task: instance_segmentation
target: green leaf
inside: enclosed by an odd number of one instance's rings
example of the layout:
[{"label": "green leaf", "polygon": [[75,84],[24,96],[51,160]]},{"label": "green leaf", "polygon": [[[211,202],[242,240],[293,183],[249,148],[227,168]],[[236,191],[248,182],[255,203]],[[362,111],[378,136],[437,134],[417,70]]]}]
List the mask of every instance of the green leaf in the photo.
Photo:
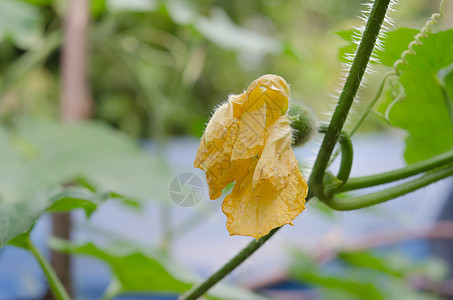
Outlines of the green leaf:
[{"label": "green leaf", "polygon": [[8,244],[13,246],[18,247],[25,249],[28,249],[29,247],[29,231],[26,232],[21,234],[12,239],[8,242]]},{"label": "green leaf", "polygon": [[[0,201],[0,247],[12,239],[30,230],[37,218],[48,210],[54,212],[61,211],[65,211],[78,208],[83,208],[89,214],[101,203],[106,199],[106,195],[94,193],[81,188],[75,189],[58,189],[37,194],[33,197],[23,199],[23,200],[12,202]],[[12,243],[18,244],[19,239]]]},{"label": "green leaf", "polygon": [[294,253],[295,258],[290,270],[290,276],[295,279],[305,284],[309,284],[326,288],[330,290],[336,290],[345,292],[360,299],[383,299],[383,295],[377,288],[374,283],[365,281],[361,278],[356,278],[349,276],[337,276],[334,274],[328,274],[321,269],[310,257],[300,252]]},{"label": "green leaf", "polygon": [[396,60],[400,59],[401,55],[403,51],[407,50],[409,43],[413,41],[415,35],[419,33],[419,30],[410,28],[401,27],[397,29],[386,33],[382,40],[383,51],[377,51],[377,57],[380,63],[386,66],[393,67]]},{"label": "green leaf", "polygon": [[409,260],[406,255],[398,253],[391,253],[386,255],[382,255],[378,256],[368,252],[361,251],[357,252],[344,252],[339,254],[338,257],[352,265],[372,269],[395,276],[399,277],[403,277],[407,273],[411,271],[415,270],[416,266],[413,261]]},{"label": "green leaf", "polygon": [[57,195],[51,198],[49,202],[53,204],[45,210],[50,213],[65,212],[70,211],[74,209],[80,208],[85,210],[87,217],[91,216],[91,215],[97,208],[101,204],[102,204],[109,199],[109,194],[95,193],[87,189],[78,187],[72,188],[67,188]]},{"label": "green leaf", "polygon": [[357,44],[353,43],[354,35],[356,30],[350,29],[347,30],[342,30],[334,32],[335,34],[344,40],[348,42],[345,46],[339,48],[338,57],[339,61],[346,63],[351,61],[346,57],[354,53],[357,48]]},{"label": "green leaf", "polygon": [[[95,211],[99,205],[105,202],[109,197],[109,195],[96,193],[84,188],[77,187],[73,187],[58,191],[53,191],[53,197],[50,193],[47,197],[42,197],[49,199],[41,208],[30,209],[30,206],[24,205],[22,211],[10,210],[6,204],[0,204],[0,224],[7,224],[6,219],[10,217],[12,221],[15,218],[19,218],[26,222],[12,224],[9,229],[5,226],[5,229],[10,232],[4,236],[0,233],[0,248],[6,240],[11,245],[28,249],[28,243],[29,233],[33,227],[34,221],[42,214],[46,212],[52,213],[63,212],[81,208],[85,210],[87,217],[89,217],[93,211]],[[9,238],[20,231],[25,232],[16,236],[12,239],[8,241]]]},{"label": "green leaf", "polygon": [[321,299],[346,299],[350,300],[369,299],[415,299],[420,300],[439,299],[432,295],[419,292],[411,287],[407,279],[414,275],[420,276],[438,281],[446,279],[446,273],[440,268],[437,260],[427,259],[421,262],[415,262],[397,252],[391,252],[384,255],[376,255],[366,252],[355,252],[339,253],[339,263],[319,265],[309,256],[297,250],[293,251],[294,261],[291,266],[291,277],[306,284],[312,284],[320,288]]},{"label": "green leaf", "polygon": [[61,240],[52,239],[50,245],[53,249],[75,255],[86,255],[98,258],[108,264],[120,285],[118,293],[131,292],[156,291],[165,292],[182,292],[190,288],[190,284],[185,283],[183,279],[178,278],[172,275],[167,269],[172,268],[164,265],[166,261],[163,256],[158,253],[150,253],[130,252],[123,248],[119,245],[109,250],[102,249],[91,243],[76,245],[72,245]]},{"label": "green leaf", "polygon": [[106,10],[106,0],[92,0],[90,4],[90,9],[91,13],[94,18],[97,18],[103,14]]},{"label": "green leaf", "polygon": [[[392,106],[389,112],[389,119],[392,125],[405,129],[408,133],[406,140],[405,158],[407,163],[412,163],[429,158],[449,150],[453,147],[453,132],[448,110],[452,105],[452,98],[446,99],[443,93],[442,86],[437,77],[439,71],[453,63],[453,29],[429,34],[427,39],[422,39],[423,45],[415,45],[413,49],[416,54],[406,56],[407,64],[400,65],[401,75],[398,79],[404,90],[405,97]],[[452,82],[448,76],[446,89],[452,91]],[[380,109],[383,111],[388,110],[388,102]],[[394,101],[398,94],[388,101]]]},{"label": "green leaf", "polygon": [[42,34],[44,27],[43,19],[38,8],[28,3],[16,0],[2,0],[0,3],[0,41],[10,38],[15,45],[24,49],[30,49],[37,43]]},{"label": "green leaf", "polygon": [[24,0],[27,2],[33,5],[38,6],[47,6],[53,3],[53,0]]},{"label": "green leaf", "polygon": [[[138,146],[126,136],[99,123],[62,124],[58,123],[37,123],[33,122],[10,130],[0,127],[0,148],[2,152],[0,160],[0,246],[16,236],[28,230],[39,216],[45,212],[67,211],[76,208],[83,208],[88,216],[103,202],[112,195],[117,198],[124,197],[141,201],[152,199],[170,202],[168,193],[169,175],[165,164],[143,152]],[[98,192],[82,188],[72,187],[68,189],[58,188],[64,184],[72,184],[80,182]]]},{"label": "green leaf", "polygon": [[424,259],[421,261],[415,261],[406,255],[406,254],[395,251],[382,254],[377,254],[365,251],[359,251],[355,252],[343,252],[338,255],[339,258],[353,266],[371,269],[397,277],[404,277],[416,275],[431,280],[429,281],[440,282],[446,279],[448,274],[448,267],[439,259],[433,257]]},{"label": "green leaf", "polygon": [[[107,292],[109,298],[124,293],[150,292],[167,293],[176,293],[181,294],[189,289],[199,279],[184,269],[170,261],[167,257],[156,251],[149,249],[137,251],[126,244],[116,244],[112,247],[108,249],[103,249],[91,243],[75,245],[55,238],[50,241],[50,245],[53,249],[75,255],[85,255],[97,258],[105,262],[110,267],[114,277],[113,283]],[[266,299],[246,290],[230,286],[220,285],[210,291],[209,296],[214,299],[261,300]]]},{"label": "green leaf", "polygon": [[[380,41],[384,51],[375,51],[375,56],[378,60],[380,64],[391,67],[393,66],[394,62],[400,58],[403,51],[405,51],[408,47],[409,43],[413,40],[415,35],[420,31],[418,30],[409,28],[401,27],[397,29],[386,33],[384,37]],[[345,30],[336,32],[336,34],[345,40],[349,42],[349,44],[341,48],[340,47],[339,55],[340,61],[344,62],[348,62],[345,55],[353,53],[357,47],[353,42],[354,34],[354,30]]]},{"label": "green leaf", "polygon": [[302,272],[297,275],[296,273],[297,278],[306,283],[310,283],[316,285],[329,289],[342,291],[355,296],[361,299],[384,299],[384,296],[380,290],[376,287],[374,283],[370,282],[361,282],[359,278],[344,277],[323,275],[319,273],[314,273]]},{"label": "green leaf", "polygon": [[0,158],[0,189],[0,197],[10,202],[18,201],[36,194],[51,187],[76,181],[81,179],[96,190],[104,192],[111,192],[128,198],[142,201],[150,199],[169,203],[168,186],[171,179],[170,171],[164,160],[148,155],[134,142],[123,134],[100,123],[91,122],[72,124],[50,123],[33,123],[20,126],[14,131],[0,130],[0,144],[3,154]]}]

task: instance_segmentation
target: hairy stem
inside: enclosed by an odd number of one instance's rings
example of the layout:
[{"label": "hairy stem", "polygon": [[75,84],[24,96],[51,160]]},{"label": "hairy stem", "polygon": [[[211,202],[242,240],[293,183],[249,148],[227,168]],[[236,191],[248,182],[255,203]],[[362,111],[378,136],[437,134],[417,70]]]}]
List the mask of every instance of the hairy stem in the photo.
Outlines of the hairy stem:
[{"label": "hairy stem", "polygon": [[361,40],[341,94],[336,108],[332,117],[313,168],[312,174],[309,181],[310,193],[314,194],[318,196],[323,196],[323,177],[333,151],[349,112],[371,55],[388,8],[391,0],[375,0]]},{"label": "hairy stem", "polygon": [[453,161],[453,150],[449,151],[429,159],[405,166],[405,167],[395,170],[374,175],[360,177],[354,178],[350,178],[344,187],[340,190],[341,192],[360,189],[383,184],[403,179],[440,167]]},{"label": "hairy stem", "polygon": [[392,72],[390,72],[385,74],[383,78],[376,94],[372,101],[370,102],[365,110],[353,127],[349,134],[352,137],[364,121],[372,111],[374,106],[381,96],[382,93],[388,78],[391,76],[396,76],[396,73]]},{"label": "hairy stem", "polygon": [[54,270],[46,259],[42,254],[34,245],[31,241],[29,237],[27,237],[25,242],[28,249],[35,257],[40,265],[42,269],[48,280],[50,288],[53,294],[57,300],[71,300],[63,285],[56,274]]},{"label": "hairy stem", "polygon": [[393,199],[411,192],[435,182],[447,177],[453,175],[453,165],[448,165],[450,166],[426,174],[421,177],[394,187],[377,192],[353,198],[343,198],[335,197],[328,199],[324,199],[323,202],[333,209],[342,211],[353,210],[371,206]]},{"label": "hairy stem", "polygon": [[[352,137],[360,127],[364,121],[373,110],[373,108],[376,103],[380,98],[388,78],[391,76],[396,76],[396,73],[392,71],[385,74],[375,95],[371,102],[369,102],[366,108],[358,119],[349,133],[349,136]],[[341,149],[337,149],[331,157],[328,165],[330,166],[339,154]]]}]

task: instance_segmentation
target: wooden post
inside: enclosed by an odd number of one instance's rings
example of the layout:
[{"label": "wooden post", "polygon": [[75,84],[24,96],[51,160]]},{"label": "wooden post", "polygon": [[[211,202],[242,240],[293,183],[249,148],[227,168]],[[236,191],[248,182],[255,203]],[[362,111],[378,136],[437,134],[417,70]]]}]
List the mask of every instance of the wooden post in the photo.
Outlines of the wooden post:
[{"label": "wooden post", "polygon": [[[74,122],[90,118],[93,107],[93,102],[91,97],[89,81],[87,69],[88,61],[87,33],[89,22],[89,0],[70,0],[68,4],[64,21],[64,41],[61,56],[61,91],[60,114],[62,121],[67,122]],[[52,251],[51,256],[51,263],[57,274],[61,280],[69,295],[72,295],[71,264],[70,257],[66,254]],[[71,217],[70,213],[61,213],[53,215],[53,235],[60,238],[70,240],[71,236]]]}]

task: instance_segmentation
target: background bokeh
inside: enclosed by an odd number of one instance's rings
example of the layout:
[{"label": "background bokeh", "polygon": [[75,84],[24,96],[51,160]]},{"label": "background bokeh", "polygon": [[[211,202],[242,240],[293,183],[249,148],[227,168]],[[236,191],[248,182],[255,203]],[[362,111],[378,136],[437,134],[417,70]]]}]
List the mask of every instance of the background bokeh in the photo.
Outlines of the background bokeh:
[{"label": "background bokeh", "polygon": [[[239,94],[255,79],[266,73],[279,74],[290,84],[292,101],[302,104],[320,122],[327,121],[335,101],[332,95],[341,84],[340,48],[349,44],[335,33],[362,25],[359,15],[364,7],[359,0],[258,1],[224,0],[215,1],[95,0],[90,1],[90,25],[87,34],[89,91],[94,104],[90,121],[70,129],[60,126],[60,105],[62,84],[61,47],[65,40],[62,29],[68,0],[0,0],[0,169],[0,203],[39,203],[37,196],[56,186],[75,186],[104,195],[108,190],[109,203],[99,202],[90,218],[82,211],[73,212],[72,245],[50,240],[51,215],[40,217],[31,235],[39,248],[49,256],[49,247],[74,254],[72,271],[75,299],[99,299],[106,289],[117,299],[176,299],[176,294],[187,289],[188,283],[169,271],[171,263],[180,264],[199,276],[206,277],[249,242],[249,237],[228,237],[219,201],[208,201],[206,185],[199,204],[186,208],[171,203],[168,190],[171,180],[180,173],[189,172],[205,180],[203,172],[193,169],[192,162],[205,125],[214,110],[232,94]],[[245,287],[246,291],[219,289],[216,299],[363,299],[446,299],[453,296],[450,274],[451,244],[432,243],[437,231],[452,239],[452,183],[449,179],[389,203],[357,212],[335,212],[313,200],[292,228],[288,225],[264,248],[227,279],[228,283]],[[403,157],[405,132],[392,128],[378,116],[370,115],[353,140],[356,153],[352,176],[366,175],[405,166]],[[0,248],[0,299],[39,299],[49,297],[45,278],[30,254],[11,245]],[[396,27],[404,26],[420,29],[433,12],[438,11],[439,1],[401,0],[392,14]],[[374,95],[385,69],[376,65],[353,108],[356,115]],[[316,134],[309,144],[294,149],[305,177],[321,140]],[[451,28],[453,24],[453,6],[450,2],[438,28]],[[111,277],[120,278],[123,287],[112,293]],[[4,220],[0,210],[0,233],[14,226]],[[258,292],[263,296],[251,295],[247,290]],[[161,285],[151,283],[162,277]],[[135,253],[133,259],[124,253]]]},{"label": "background bokeh", "polygon": [[[265,73],[274,73],[283,76],[292,86],[292,98],[311,105],[320,119],[333,103],[330,95],[338,85],[341,66],[338,61],[338,48],[345,44],[334,32],[362,25],[358,17],[363,7],[359,0],[337,1],[149,1],[92,0],[91,5],[91,26],[89,32],[89,78],[95,106],[94,118],[103,120],[137,138],[159,137],[188,134],[200,136],[206,120],[217,105],[226,99],[228,94],[241,92],[254,79]],[[28,118],[58,118],[58,109],[60,81],[59,54],[56,50],[62,42],[61,36],[51,36],[60,33],[66,1],[43,0],[23,1],[2,0],[0,10],[1,16],[0,71],[2,75],[0,114],[5,123]],[[401,1],[392,17],[396,20],[395,26],[411,26],[418,28],[438,6],[437,1]],[[29,59],[22,58],[28,51],[35,54]],[[362,97],[367,98],[372,94],[365,89]],[[370,87],[378,83],[371,82]],[[376,124],[372,128],[381,128]]]}]

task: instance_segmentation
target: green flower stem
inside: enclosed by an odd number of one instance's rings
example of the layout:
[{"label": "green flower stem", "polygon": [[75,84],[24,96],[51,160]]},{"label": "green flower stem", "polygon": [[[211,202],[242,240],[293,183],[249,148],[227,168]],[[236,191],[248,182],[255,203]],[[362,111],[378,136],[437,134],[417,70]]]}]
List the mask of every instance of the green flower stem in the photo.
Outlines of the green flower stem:
[{"label": "green flower stem", "polygon": [[207,280],[196,286],[189,291],[186,295],[182,296],[181,300],[196,300],[209,290],[214,285],[221,280],[238,266],[257,250],[282,227],[279,227],[272,230],[269,234],[251,242],[242,250],[234,257],[216,272],[210,276]]},{"label": "green flower stem", "polygon": [[328,129],[324,138],[316,160],[314,166],[309,182],[310,189],[310,193],[318,196],[322,198],[324,196],[323,185],[323,177],[336,143],[338,139],[351,107],[370,58],[377,38],[391,0],[375,0],[361,40],[341,94],[336,108],[330,122]]},{"label": "green flower stem", "polygon": [[382,93],[388,78],[391,76],[396,76],[395,72],[391,71],[391,72],[386,73],[383,78],[376,94],[372,101],[369,103],[367,107],[363,113],[357,121],[352,129],[349,134],[352,137],[364,121],[372,111],[374,106],[381,96]]},{"label": "green flower stem", "polygon": [[353,157],[353,146],[351,142],[350,138],[348,134],[342,131],[340,136],[341,156],[341,161],[339,171],[337,177],[337,178],[343,182],[341,186],[342,187],[348,181],[350,173],[352,167]]},{"label": "green flower stem", "polygon": [[453,132],[453,102],[450,98],[446,89],[445,84],[441,83],[440,85],[443,97],[444,97],[445,102],[451,125],[452,130]]},{"label": "green flower stem", "polygon": [[[335,180],[334,184],[329,186],[324,181],[324,194],[330,196],[340,190],[346,183],[348,181],[353,161],[353,146],[351,140],[349,136],[345,131],[341,131],[339,140],[341,152],[341,161],[338,173]],[[325,133],[328,128],[321,128],[319,131]]]},{"label": "green flower stem", "polygon": [[52,292],[57,300],[70,300],[70,298],[63,286],[61,282],[53,269],[49,263],[39,250],[33,244],[29,237],[27,237],[25,242],[28,250],[34,255],[40,265],[46,276],[48,280],[50,288]]},{"label": "green flower stem", "polygon": [[[354,125],[354,126],[349,133],[349,136],[352,137],[360,127],[364,121],[373,110],[373,108],[376,103],[380,98],[388,78],[391,76],[396,76],[395,72],[392,71],[385,74],[375,95],[371,102],[368,103],[368,105]],[[329,166],[330,166],[339,154],[341,149],[337,149],[331,157],[329,162]]]},{"label": "green flower stem", "polygon": [[323,202],[333,209],[343,211],[354,210],[382,203],[406,194],[445,178],[449,176],[453,175],[453,165],[449,165],[449,166],[426,174],[421,177],[394,187],[377,192],[353,198],[343,198],[335,197],[328,199],[324,199]]},{"label": "green flower stem", "polygon": [[343,188],[340,190],[341,192],[360,189],[383,184],[403,179],[437,168],[449,163],[453,162],[453,150],[449,151],[429,159],[412,164],[406,166],[400,169],[390,171],[374,175],[360,177],[354,178],[350,178]]}]

